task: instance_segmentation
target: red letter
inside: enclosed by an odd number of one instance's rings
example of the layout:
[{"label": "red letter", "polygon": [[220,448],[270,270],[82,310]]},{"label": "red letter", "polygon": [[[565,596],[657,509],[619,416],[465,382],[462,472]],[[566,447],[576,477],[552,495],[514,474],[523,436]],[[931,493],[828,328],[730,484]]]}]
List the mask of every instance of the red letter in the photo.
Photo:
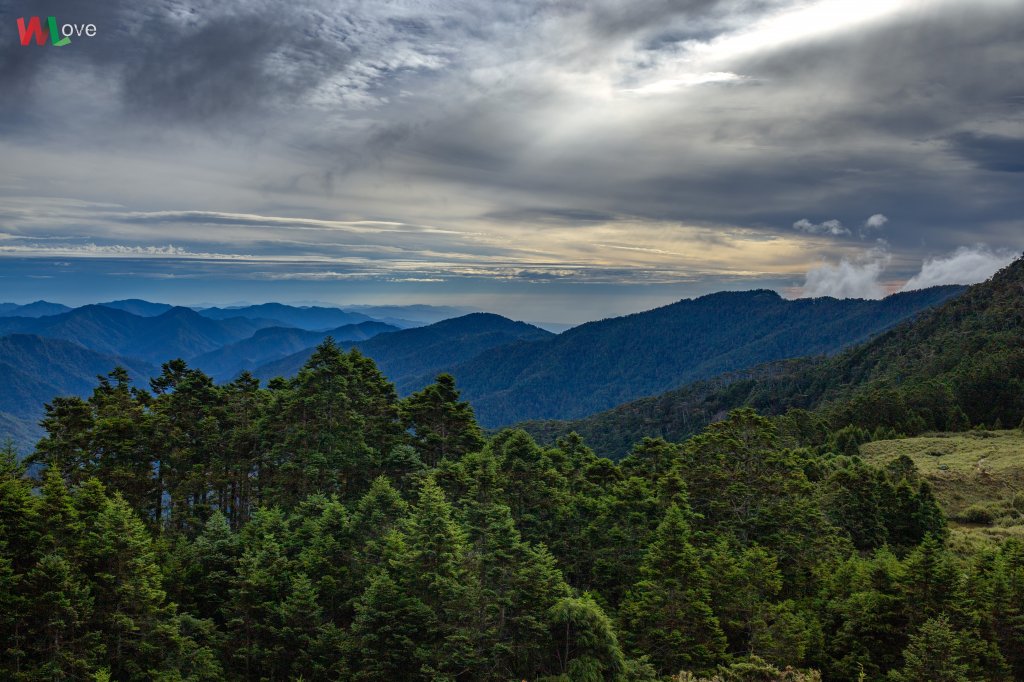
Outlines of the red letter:
[{"label": "red letter", "polygon": [[28,46],[33,36],[38,45],[44,45],[46,36],[42,28],[40,18],[37,16],[29,18],[28,28],[26,29],[24,18],[19,18],[17,21],[20,41],[22,46]]}]

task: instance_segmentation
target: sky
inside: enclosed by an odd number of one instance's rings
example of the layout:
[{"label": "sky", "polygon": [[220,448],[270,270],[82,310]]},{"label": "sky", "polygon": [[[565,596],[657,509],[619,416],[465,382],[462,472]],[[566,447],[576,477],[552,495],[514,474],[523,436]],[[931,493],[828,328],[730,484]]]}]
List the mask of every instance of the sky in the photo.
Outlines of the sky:
[{"label": "sky", "polygon": [[[0,300],[26,302],[42,298],[72,305],[135,296],[180,304],[317,301],[334,304],[428,303],[469,306],[528,320],[569,323],[627,313],[718,290],[772,288],[787,296],[879,297],[903,289],[983,280],[1024,251],[1024,3],[1019,0],[383,0],[0,1]],[[17,18],[54,16],[58,26],[94,23],[96,36],[73,36],[66,46],[20,45]]]}]

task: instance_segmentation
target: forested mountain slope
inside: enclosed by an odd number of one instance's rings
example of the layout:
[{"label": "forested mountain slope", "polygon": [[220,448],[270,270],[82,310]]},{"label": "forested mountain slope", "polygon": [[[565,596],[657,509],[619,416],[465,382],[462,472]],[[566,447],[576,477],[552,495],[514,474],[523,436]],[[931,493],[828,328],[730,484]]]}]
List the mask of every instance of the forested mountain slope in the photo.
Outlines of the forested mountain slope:
[{"label": "forested mountain slope", "polygon": [[[490,349],[525,341],[533,341],[554,337],[551,333],[529,324],[510,320],[501,316],[487,313],[474,313],[420,327],[382,334],[366,341],[351,344],[373,360],[403,394],[430,384],[437,374]],[[268,379],[278,376],[293,376],[312,354],[314,349],[308,348],[281,360],[261,366],[252,373],[259,378]]]},{"label": "forested mountain slope", "polygon": [[581,417],[639,397],[660,393],[692,381],[778,359],[832,353],[865,339],[960,293],[963,288],[950,286],[892,295],[880,301],[830,298],[786,300],[773,291],[722,292],[636,314],[585,324],[540,342],[498,348],[446,369],[459,379],[464,395],[472,402],[482,424],[493,427],[527,419]]},{"label": "forested mountain slope", "polygon": [[157,368],[141,361],[100,354],[68,341],[18,334],[0,337],[0,415],[0,433],[15,439],[18,445],[27,450],[42,433],[36,423],[44,414],[43,405],[57,396],[88,395],[96,384],[96,377],[108,373],[118,364],[126,368],[134,378],[144,381],[156,373]]},{"label": "forested mountain slope", "polygon": [[829,358],[813,358],[775,363],[693,384],[650,398],[634,401],[583,419],[565,422],[529,422],[523,427],[545,442],[570,431],[579,431],[603,453],[618,457],[641,436],[662,436],[672,440],[683,439],[737,406],[749,405],[766,414],[781,414],[790,408],[825,409],[836,423],[856,423],[872,430],[882,425],[904,433],[963,428],[968,425],[1016,426],[1024,416],[1024,260],[1019,259],[984,283],[971,286],[965,293],[867,342]]},{"label": "forested mountain slope", "polygon": [[[621,682],[854,682],[858,680],[1004,682],[1024,677],[1020,615],[1024,597],[1024,543],[1014,537],[979,549],[947,545],[947,524],[930,486],[907,456],[874,466],[834,448],[848,428],[822,432],[823,445],[804,445],[782,423],[739,409],[682,444],[644,439],[619,463],[600,458],[576,435],[544,448],[519,429],[485,438],[449,375],[402,400],[367,356],[324,341],[295,376],[263,388],[248,375],[222,385],[180,361],[166,362],[148,391],[133,390],[123,372],[104,377],[88,398],[53,398],[30,471],[0,448],[0,678],[14,680],[275,680]],[[979,409],[993,409],[994,394],[980,397]]]},{"label": "forested mountain slope", "polygon": [[249,370],[280,359],[320,343],[328,336],[340,343],[363,341],[382,333],[397,331],[397,327],[377,321],[366,321],[325,331],[316,331],[287,327],[272,327],[259,330],[253,336],[195,357],[190,363],[208,373],[218,380],[231,380],[242,370]]},{"label": "forested mountain slope", "polygon": [[61,314],[38,318],[13,317],[0,319],[0,335],[22,333],[67,340],[102,354],[134,357],[156,363],[177,357],[190,358],[250,336],[271,323],[236,317],[220,320],[209,319],[188,308],[174,307],[159,315],[145,317],[102,305],[87,305]]}]

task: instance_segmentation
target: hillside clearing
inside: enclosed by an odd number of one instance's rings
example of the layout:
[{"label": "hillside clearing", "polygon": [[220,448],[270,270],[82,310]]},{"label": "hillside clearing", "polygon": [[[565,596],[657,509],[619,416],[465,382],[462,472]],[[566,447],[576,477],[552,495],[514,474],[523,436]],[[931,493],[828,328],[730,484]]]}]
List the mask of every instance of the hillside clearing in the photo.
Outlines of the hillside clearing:
[{"label": "hillside clearing", "polygon": [[920,437],[870,442],[861,446],[861,455],[867,462],[882,465],[901,455],[908,455],[931,484],[939,501],[950,520],[954,534],[971,543],[980,536],[997,540],[1013,535],[1024,535],[1024,431],[1014,430],[932,434]]}]

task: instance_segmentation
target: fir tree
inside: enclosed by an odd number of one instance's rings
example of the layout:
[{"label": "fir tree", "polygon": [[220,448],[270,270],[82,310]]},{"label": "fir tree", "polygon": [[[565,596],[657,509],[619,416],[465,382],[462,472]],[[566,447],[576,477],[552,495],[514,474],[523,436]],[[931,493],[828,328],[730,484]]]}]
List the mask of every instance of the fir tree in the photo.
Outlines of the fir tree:
[{"label": "fir tree", "polygon": [[648,655],[663,675],[684,670],[707,670],[721,659],[725,651],[726,639],[710,606],[711,598],[707,577],[697,551],[690,543],[690,532],[687,516],[678,506],[672,505],[666,513],[645,555],[641,570],[641,580],[629,593],[621,608],[620,616],[628,645],[634,652]]}]

